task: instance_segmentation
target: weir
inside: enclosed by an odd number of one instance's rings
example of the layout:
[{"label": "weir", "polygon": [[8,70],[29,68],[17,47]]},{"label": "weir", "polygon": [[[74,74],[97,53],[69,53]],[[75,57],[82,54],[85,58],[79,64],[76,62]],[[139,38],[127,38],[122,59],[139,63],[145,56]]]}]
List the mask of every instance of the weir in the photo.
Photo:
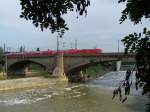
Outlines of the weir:
[{"label": "weir", "polygon": [[122,61],[121,63],[121,60],[117,61],[116,62],[116,71],[120,71]]}]

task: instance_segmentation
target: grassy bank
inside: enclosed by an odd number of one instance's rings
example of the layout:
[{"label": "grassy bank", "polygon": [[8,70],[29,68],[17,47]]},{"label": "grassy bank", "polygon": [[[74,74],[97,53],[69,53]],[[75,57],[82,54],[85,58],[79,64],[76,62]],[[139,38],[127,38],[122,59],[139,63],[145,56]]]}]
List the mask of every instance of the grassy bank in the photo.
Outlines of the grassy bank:
[{"label": "grassy bank", "polygon": [[28,66],[28,69],[31,71],[44,71],[44,68],[41,66],[37,64],[33,64],[35,63],[31,64]]},{"label": "grassy bank", "polygon": [[109,67],[103,66],[105,65],[98,64],[97,65],[89,67],[86,71],[87,72],[83,74],[85,74],[89,77],[91,77],[95,78],[101,76],[106,73],[110,71]]}]

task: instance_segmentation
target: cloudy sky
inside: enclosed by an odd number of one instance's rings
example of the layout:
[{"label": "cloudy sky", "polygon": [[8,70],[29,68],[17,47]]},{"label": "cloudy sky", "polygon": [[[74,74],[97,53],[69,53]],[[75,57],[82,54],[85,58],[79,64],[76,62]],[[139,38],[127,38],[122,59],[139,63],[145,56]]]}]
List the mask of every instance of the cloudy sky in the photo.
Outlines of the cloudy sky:
[{"label": "cloudy sky", "polygon": [[[120,4],[117,3],[118,0],[91,0],[91,5],[88,9],[88,13],[87,17],[79,17],[77,20],[77,14],[73,13],[68,13],[70,14],[65,15],[66,20],[70,29],[70,30],[66,32],[66,33],[62,39],[60,39],[61,42],[61,49],[65,49],[74,48],[75,39],[76,41],[77,39],[78,47],[79,48],[84,49],[88,49],[97,47],[98,48],[102,48],[104,52],[113,52],[117,51],[118,41],[128,34],[136,31],[140,32],[143,28],[150,25],[145,23],[147,22],[143,20],[143,24],[135,25],[129,21],[127,21],[120,25],[119,23],[119,19],[121,16],[121,12],[124,6]],[[35,28],[30,21],[27,21],[23,19],[19,18],[20,12],[21,12],[21,8],[19,2],[19,0],[1,0],[0,5],[0,15],[1,13],[0,22],[0,43],[1,47],[5,43],[8,48],[12,51],[14,51],[18,50],[21,45],[25,45],[27,50],[34,50],[39,47],[42,50],[52,49],[56,49],[56,34],[50,34],[52,33],[48,30],[47,30],[43,32],[40,31],[40,28]],[[120,43],[120,50],[123,51],[123,46],[121,42]],[[62,47],[62,42],[66,44]]]}]

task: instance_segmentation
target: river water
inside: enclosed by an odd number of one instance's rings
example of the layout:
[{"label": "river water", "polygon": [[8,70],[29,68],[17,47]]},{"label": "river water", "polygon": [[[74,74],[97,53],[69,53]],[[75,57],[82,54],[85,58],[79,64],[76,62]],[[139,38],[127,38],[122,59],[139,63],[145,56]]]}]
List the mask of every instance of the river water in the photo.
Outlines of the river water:
[{"label": "river water", "polygon": [[0,95],[0,112],[144,112],[144,106],[146,103],[147,98],[143,96],[141,96],[141,91],[135,91],[135,88],[132,88],[131,94],[126,102],[122,104],[116,96],[116,99],[112,100],[112,92],[114,88],[118,85],[120,81],[124,79],[125,75],[125,72],[111,72],[109,73],[108,73],[104,76],[97,79],[89,82],[85,84],[73,84],[61,83],[48,86],[50,87],[44,88],[39,88],[27,90],[21,90],[5,92],[1,92]]}]

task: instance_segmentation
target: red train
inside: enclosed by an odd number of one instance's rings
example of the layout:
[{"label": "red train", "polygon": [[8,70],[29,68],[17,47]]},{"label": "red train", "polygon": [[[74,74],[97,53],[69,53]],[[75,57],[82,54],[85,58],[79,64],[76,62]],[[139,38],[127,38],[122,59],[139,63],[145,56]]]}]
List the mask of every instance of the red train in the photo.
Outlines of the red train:
[{"label": "red train", "polygon": [[65,54],[97,54],[102,53],[102,50],[100,49],[70,49],[68,50],[64,50],[60,52],[63,52]]},{"label": "red train", "polygon": [[58,53],[62,53],[70,55],[68,54],[72,55],[70,54],[98,54],[102,53],[102,49],[70,49],[68,50],[61,50],[58,52],[54,50],[43,51],[39,51],[25,52],[14,52],[6,54],[7,57],[10,58],[25,57],[34,57],[45,56],[49,56],[54,55]]}]

